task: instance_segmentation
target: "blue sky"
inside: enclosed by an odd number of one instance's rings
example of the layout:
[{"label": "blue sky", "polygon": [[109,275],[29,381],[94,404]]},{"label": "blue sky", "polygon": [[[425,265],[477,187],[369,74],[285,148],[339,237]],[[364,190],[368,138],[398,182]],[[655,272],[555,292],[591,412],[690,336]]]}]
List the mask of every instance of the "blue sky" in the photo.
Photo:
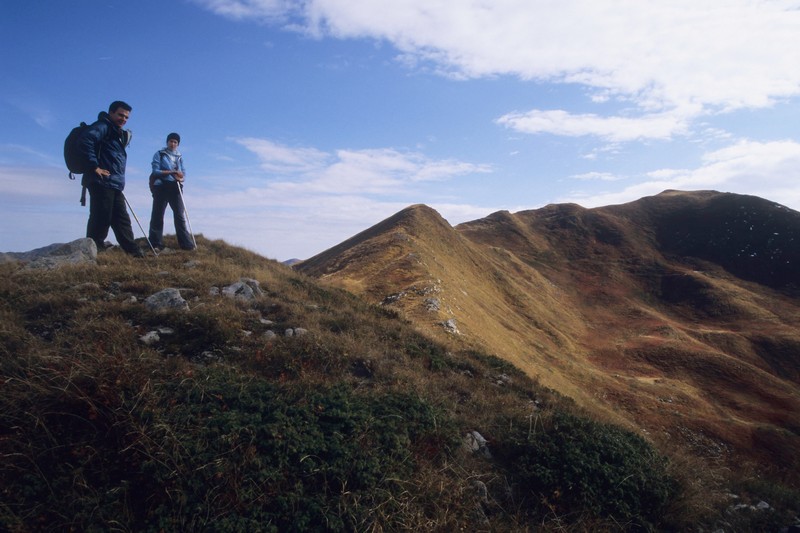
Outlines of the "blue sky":
[{"label": "blue sky", "polygon": [[[800,211],[800,0],[751,0],[353,0],[3,0],[0,13],[0,251],[23,251],[84,236],[88,210],[78,204],[80,186],[68,180],[62,157],[64,135],[78,122],[92,120],[116,98],[132,104],[126,195],[146,231],[150,219],[149,162],[170,131],[180,132],[187,171],[185,196],[193,231],[281,260],[311,257],[414,203],[427,203],[454,225],[504,209],[514,212],[569,201],[588,207],[625,203],[669,189],[709,189],[761,196]],[[168,213],[165,232],[175,233]]]}]

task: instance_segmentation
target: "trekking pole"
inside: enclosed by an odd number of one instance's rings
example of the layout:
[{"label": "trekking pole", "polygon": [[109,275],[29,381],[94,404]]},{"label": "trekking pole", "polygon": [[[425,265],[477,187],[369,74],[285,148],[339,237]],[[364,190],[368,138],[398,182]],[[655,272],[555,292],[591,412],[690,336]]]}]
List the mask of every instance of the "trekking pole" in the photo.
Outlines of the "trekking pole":
[{"label": "trekking pole", "polygon": [[182,191],[182,185],[178,182],[178,187],[179,193],[184,210],[184,215],[185,213],[187,223],[193,243],[195,250],[197,247],[196,241],[195,239],[189,218],[188,209],[187,211],[186,205]]},{"label": "trekking pole", "polygon": [[121,192],[122,195],[128,208],[133,215],[144,236],[147,241],[150,248],[156,257],[159,255],[152,245],[140,222],[126,196]]}]

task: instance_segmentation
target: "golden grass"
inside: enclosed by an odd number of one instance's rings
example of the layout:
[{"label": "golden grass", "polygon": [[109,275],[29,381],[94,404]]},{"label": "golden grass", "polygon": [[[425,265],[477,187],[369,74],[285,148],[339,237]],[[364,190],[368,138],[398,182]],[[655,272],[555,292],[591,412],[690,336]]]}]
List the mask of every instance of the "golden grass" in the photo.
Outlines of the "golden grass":
[{"label": "golden grass", "polygon": [[[452,346],[475,347],[505,359],[543,384],[569,397],[601,420],[612,420],[651,435],[671,433],[676,425],[691,426],[720,440],[730,466],[751,462],[765,468],[780,468],[779,459],[758,448],[751,427],[764,424],[775,432],[793,435],[781,442],[800,454],[800,366],[796,363],[800,325],[800,303],[789,294],[736,277],[708,261],[664,257],[653,236],[657,229],[647,226],[658,206],[656,201],[606,210],[585,210],[576,206],[556,206],[515,214],[503,212],[452,228],[432,209],[415,205],[298,267],[309,274],[322,277],[327,285],[347,288],[377,304],[392,293],[406,295],[387,306],[399,312],[420,331]],[[716,193],[664,194],[663,202],[699,204],[715,197]],[[441,310],[435,314],[425,309],[425,299],[431,296],[441,301]],[[454,317],[461,335],[445,332],[440,323]],[[420,294],[419,288],[436,289],[434,294]]]}]

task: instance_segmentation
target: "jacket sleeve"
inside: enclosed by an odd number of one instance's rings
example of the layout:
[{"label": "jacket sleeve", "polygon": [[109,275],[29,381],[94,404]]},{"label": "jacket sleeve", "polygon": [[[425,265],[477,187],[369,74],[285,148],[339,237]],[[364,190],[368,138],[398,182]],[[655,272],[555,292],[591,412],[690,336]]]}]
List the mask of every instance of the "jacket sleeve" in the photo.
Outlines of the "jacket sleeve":
[{"label": "jacket sleeve", "polygon": [[108,132],[108,126],[99,120],[86,129],[81,136],[79,140],[79,149],[87,158],[94,169],[100,167],[99,160],[99,149]]},{"label": "jacket sleeve", "polygon": [[186,172],[182,156],[180,156],[178,161],[179,169],[183,174],[184,180],[186,177]]},{"label": "jacket sleeve", "polygon": [[157,151],[153,156],[151,164],[153,173],[157,173],[158,176],[160,176],[161,166],[161,152]]}]

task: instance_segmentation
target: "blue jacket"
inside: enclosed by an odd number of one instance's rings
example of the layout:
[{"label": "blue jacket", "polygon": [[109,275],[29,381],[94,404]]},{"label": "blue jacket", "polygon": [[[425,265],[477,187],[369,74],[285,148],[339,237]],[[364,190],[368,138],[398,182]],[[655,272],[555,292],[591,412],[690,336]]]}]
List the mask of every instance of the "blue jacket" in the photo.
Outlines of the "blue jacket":
[{"label": "blue jacket", "polygon": [[87,174],[91,179],[86,181],[90,184],[99,183],[100,185],[122,191],[125,186],[125,176],[127,156],[126,148],[130,138],[130,133],[112,123],[107,113],[101,112],[98,116],[98,120],[89,126],[83,133],[78,142],[80,150],[91,164],[92,168],[101,168],[109,171],[110,175],[103,180],[92,171]]},{"label": "blue jacket", "polygon": [[159,186],[167,182],[175,182],[176,178],[172,175],[161,175],[160,171],[172,171],[177,170],[182,172],[185,178],[186,174],[181,154],[178,151],[172,152],[165,147],[154,154],[152,161],[152,171],[157,175],[153,181],[153,186]]}]

